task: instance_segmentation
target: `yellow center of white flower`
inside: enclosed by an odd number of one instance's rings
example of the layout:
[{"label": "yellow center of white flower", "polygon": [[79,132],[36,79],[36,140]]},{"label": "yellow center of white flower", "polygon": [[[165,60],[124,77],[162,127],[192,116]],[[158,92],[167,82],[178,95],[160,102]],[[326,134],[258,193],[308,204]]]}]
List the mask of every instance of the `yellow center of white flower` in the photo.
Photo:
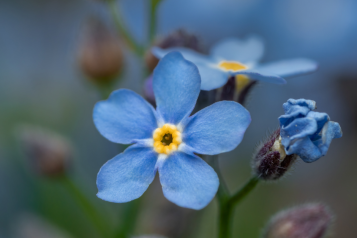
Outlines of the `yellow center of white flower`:
[{"label": "yellow center of white flower", "polygon": [[243,70],[248,68],[247,66],[238,62],[232,61],[223,61],[219,63],[219,66],[222,70],[223,69],[227,71],[236,71]]},{"label": "yellow center of white flower", "polygon": [[182,141],[181,132],[179,131],[175,125],[169,124],[165,124],[161,128],[157,128],[153,133],[154,146],[154,150],[158,153],[169,154],[172,152],[177,150],[179,145],[183,142]]}]

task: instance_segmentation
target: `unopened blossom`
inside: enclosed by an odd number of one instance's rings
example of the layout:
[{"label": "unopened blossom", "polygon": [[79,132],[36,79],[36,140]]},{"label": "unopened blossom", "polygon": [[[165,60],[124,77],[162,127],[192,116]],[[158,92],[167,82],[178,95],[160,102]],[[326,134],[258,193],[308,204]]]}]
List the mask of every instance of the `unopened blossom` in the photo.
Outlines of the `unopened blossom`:
[{"label": "unopened blossom", "polygon": [[319,203],[312,203],[294,207],[280,212],[273,217],[272,217],[263,234],[263,238],[324,238],[328,230],[332,223],[333,217],[331,213],[328,208],[324,205]]},{"label": "unopened blossom", "polygon": [[64,138],[60,135],[53,132],[40,127],[32,126],[22,126],[18,128],[18,137],[21,142],[22,148],[25,154],[29,160],[29,164],[38,174],[50,177],[55,177],[63,175],[67,171],[73,156],[72,153],[72,149],[70,143]]},{"label": "unopened blossom", "polygon": [[204,55],[187,48],[180,47],[176,47],[165,49],[154,47],[152,51],[154,55],[160,58],[172,51],[178,51],[183,54],[184,58],[192,62],[198,67],[201,77],[202,82],[201,87],[202,90],[211,90],[219,88],[226,84],[230,77],[235,77],[236,83],[237,91],[241,90],[253,80],[264,81],[277,84],[286,84],[285,78],[296,76],[312,72],[317,69],[317,64],[311,60],[303,58],[298,58],[285,60],[263,64],[257,64],[263,55],[264,47],[262,41],[256,37],[251,37],[245,40],[241,40],[232,38],[225,39],[219,42],[211,48],[210,55]]},{"label": "unopened blossom", "polygon": [[156,110],[140,96],[132,91],[125,89],[121,89],[112,93],[108,99],[97,103],[94,109],[93,115],[94,123],[101,134],[110,141],[123,144],[133,144],[123,152],[107,162],[100,170],[97,177],[98,197],[107,201],[119,203],[128,202],[141,196],[151,183],[158,171],[164,195],[170,201],[180,206],[195,209],[202,209],[212,200],[217,191],[219,183],[218,176],[208,164],[195,154],[202,154],[213,155],[233,150],[241,141],[251,120],[249,112],[237,102],[227,101],[218,102],[190,116],[200,92],[201,79],[197,67],[192,63],[184,59],[180,53],[172,52],[162,59],[154,71],[153,78],[153,87],[157,106]]},{"label": "unopened blossom", "polygon": [[333,139],[342,137],[342,131],[340,125],[336,122],[330,121],[330,117],[325,113],[315,112],[316,106],[316,102],[311,100],[301,99],[296,100],[294,99],[290,99],[282,105],[286,114],[279,117],[280,127],[281,143],[284,147],[287,155],[297,154],[304,162],[314,162],[326,154]]},{"label": "unopened blossom", "polygon": [[284,176],[286,173],[292,166],[296,160],[298,156],[294,154],[290,155],[287,155],[284,147],[281,143],[280,128],[275,131],[263,142],[257,147],[256,151],[253,156],[252,164],[252,168],[255,176],[263,180],[276,180]]}]

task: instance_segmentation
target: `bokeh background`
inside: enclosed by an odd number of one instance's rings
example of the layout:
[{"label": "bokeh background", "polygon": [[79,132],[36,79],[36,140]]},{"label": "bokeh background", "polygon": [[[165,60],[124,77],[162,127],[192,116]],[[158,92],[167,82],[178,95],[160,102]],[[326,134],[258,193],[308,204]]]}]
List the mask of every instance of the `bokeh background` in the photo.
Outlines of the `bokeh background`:
[{"label": "bokeh background", "polygon": [[[251,176],[250,160],[256,144],[279,125],[277,119],[283,112],[282,105],[288,98],[304,98],[316,100],[319,111],[328,113],[332,120],[340,123],[345,136],[334,141],[327,155],[313,164],[297,163],[290,175],[278,182],[261,184],[236,210],[234,224],[234,237],[257,238],[270,216],[284,208],[311,201],[325,202],[335,214],[335,221],[331,231],[331,237],[355,238],[357,233],[356,221],[357,217],[357,93],[357,0],[163,0],[158,7],[157,36],[162,37],[178,29],[183,29],[198,36],[205,50],[224,37],[245,37],[256,34],[265,40],[265,53],[263,62],[288,58],[305,57],[316,60],[319,64],[319,70],[311,75],[290,79],[287,85],[279,86],[262,83],[251,92],[247,105],[252,117],[252,122],[242,143],[232,152],[221,155],[220,160],[223,175],[233,192]],[[0,237],[18,237],[22,238],[43,237],[100,237],[90,220],[60,181],[41,176],[32,170],[17,137],[19,125],[28,124],[44,127],[66,137],[71,145],[73,157],[68,174],[102,213],[105,221],[120,227],[128,220],[125,211],[130,208],[130,204],[110,204],[96,198],[96,174],[104,163],[120,152],[123,148],[106,140],[96,131],[92,119],[92,110],[95,103],[102,98],[95,86],[81,72],[78,61],[78,53],[81,43],[83,28],[89,18],[95,16],[114,29],[113,20],[104,2],[85,0],[0,0],[0,223]],[[180,208],[168,202],[163,196],[159,182],[156,178],[140,201],[139,214],[131,234],[159,234],[171,237],[185,237],[206,238],[215,237],[217,205],[215,200],[201,212]],[[117,0],[117,8],[127,28],[139,45],[148,46],[148,16],[149,0]],[[143,94],[143,81],[147,75],[143,59],[123,47],[124,61],[120,77],[114,88],[128,88]]]}]

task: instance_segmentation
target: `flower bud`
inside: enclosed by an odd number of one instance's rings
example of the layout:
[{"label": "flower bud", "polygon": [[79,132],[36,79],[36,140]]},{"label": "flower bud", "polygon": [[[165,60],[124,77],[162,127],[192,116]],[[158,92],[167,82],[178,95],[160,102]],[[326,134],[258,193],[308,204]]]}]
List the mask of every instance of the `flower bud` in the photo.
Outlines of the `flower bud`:
[{"label": "flower bud", "polygon": [[286,155],[285,150],[281,142],[280,129],[278,129],[268,137],[266,141],[260,144],[257,149],[255,154],[253,156],[252,165],[253,171],[258,178],[265,180],[275,180],[281,178],[291,167],[297,158],[296,154],[290,155]]},{"label": "flower bud", "polygon": [[326,154],[333,139],[342,137],[342,131],[339,123],[331,121],[329,116],[325,113],[315,112],[316,106],[316,102],[311,100],[301,99],[296,100],[294,99],[289,99],[283,106],[285,114],[279,117],[281,131],[280,133],[282,140],[281,142],[285,148],[286,153],[289,155],[296,154],[305,162],[310,163],[317,160]]},{"label": "flower bud", "polygon": [[94,18],[89,21],[87,26],[84,31],[83,36],[79,50],[79,64],[84,74],[90,79],[97,83],[101,84],[111,82],[118,76],[123,66],[123,55],[119,40],[112,31],[111,31],[99,20]]},{"label": "flower bud", "polygon": [[30,162],[30,166],[38,173],[45,176],[53,177],[61,175],[67,170],[68,164],[72,156],[71,149],[68,143],[65,139],[58,135],[40,128],[26,126],[19,129],[19,137],[23,149]]},{"label": "flower bud", "polygon": [[322,204],[317,203],[315,204],[308,204],[299,206],[280,212],[272,218],[268,224],[264,233],[263,238],[320,238],[324,237],[333,220],[333,217],[328,209]]},{"label": "flower bud", "polygon": [[[196,51],[201,52],[202,52],[201,47],[199,40],[195,35],[187,33],[185,30],[180,29],[172,33],[154,43],[154,46],[157,46],[163,49],[165,49],[175,47],[182,47],[189,48]],[[145,61],[147,66],[150,71],[151,72],[152,72],[158,63],[160,61],[151,53],[151,49],[148,49],[145,55]]]}]

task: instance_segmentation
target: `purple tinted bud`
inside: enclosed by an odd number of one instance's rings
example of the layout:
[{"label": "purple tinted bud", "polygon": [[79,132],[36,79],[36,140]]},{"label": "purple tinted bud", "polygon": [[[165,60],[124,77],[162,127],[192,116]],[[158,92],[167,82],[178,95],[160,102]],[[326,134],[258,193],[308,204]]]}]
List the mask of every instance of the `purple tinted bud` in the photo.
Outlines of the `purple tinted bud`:
[{"label": "purple tinted bud", "polygon": [[145,80],[144,87],[144,96],[148,102],[149,102],[154,106],[156,106],[155,99],[155,97],[153,89],[153,76],[151,75]]},{"label": "purple tinted bud", "polygon": [[23,127],[19,129],[19,139],[21,140],[23,149],[30,162],[30,166],[39,174],[46,176],[53,177],[61,175],[67,170],[70,161],[72,157],[72,151],[70,146],[66,140],[59,135],[41,128],[27,126],[23,126]]},{"label": "purple tinted bud", "polygon": [[78,61],[83,73],[91,80],[97,83],[103,84],[109,83],[116,79],[123,67],[123,55],[119,40],[115,34],[102,22],[98,19],[92,17],[88,22],[79,45]]},{"label": "purple tinted bud", "polygon": [[333,220],[333,217],[328,209],[322,204],[317,203],[315,204],[308,204],[299,206],[280,212],[273,217],[268,224],[264,233],[263,238],[320,238],[324,237]]},{"label": "purple tinted bud", "polygon": [[264,180],[275,180],[280,178],[290,169],[292,165],[295,161],[297,157],[296,155],[286,155],[284,148],[281,143],[280,128],[273,133],[269,136],[267,140],[259,145],[256,152],[253,156],[252,165],[253,170],[256,176]]},{"label": "purple tinted bud", "polygon": [[[202,48],[199,40],[197,36],[193,34],[188,33],[184,30],[182,29],[178,29],[180,30],[175,31],[163,38],[158,40],[157,41],[154,45],[164,49],[175,47],[183,47],[188,48],[194,50],[198,52],[202,52],[201,48]],[[151,52],[151,48],[146,52],[145,57],[145,61],[147,66],[150,71],[153,71],[159,61]]]}]

